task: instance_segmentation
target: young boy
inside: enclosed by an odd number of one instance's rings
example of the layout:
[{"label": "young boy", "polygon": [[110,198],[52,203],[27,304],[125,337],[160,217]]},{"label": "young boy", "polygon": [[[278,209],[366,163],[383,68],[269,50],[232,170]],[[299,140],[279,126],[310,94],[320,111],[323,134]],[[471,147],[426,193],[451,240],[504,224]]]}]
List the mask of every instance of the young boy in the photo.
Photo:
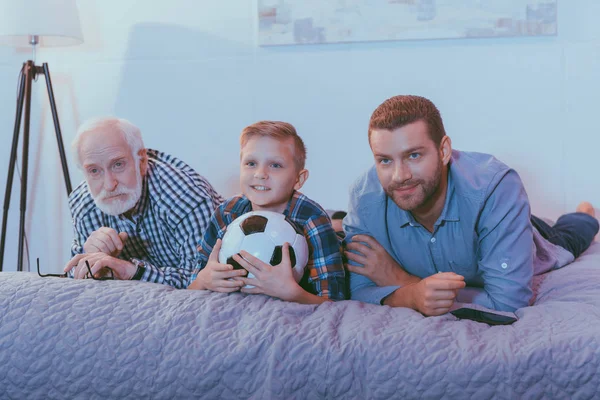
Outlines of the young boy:
[{"label": "young boy", "polygon": [[[188,288],[224,292],[232,292],[240,290],[245,293],[261,293],[284,300],[307,304],[319,304],[328,300],[343,300],[347,298],[347,286],[339,242],[326,212],[315,202],[298,192],[308,178],[308,172],[304,167],[306,156],[304,143],[291,124],[277,121],[260,121],[243,129],[240,139],[241,149],[240,182],[242,195],[232,197],[226,201],[214,212],[209,226],[199,244],[199,256],[198,267],[192,274]],[[235,271],[232,266],[218,263],[218,256],[222,238],[228,225],[235,219],[245,213],[259,210],[283,213],[304,232],[309,247],[309,258],[302,286],[293,279],[288,244],[283,247],[283,260],[280,265],[272,266],[263,262],[244,251],[233,257],[244,269]],[[247,272],[251,272],[256,278],[246,278]],[[244,288],[251,284],[254,288]]]}]

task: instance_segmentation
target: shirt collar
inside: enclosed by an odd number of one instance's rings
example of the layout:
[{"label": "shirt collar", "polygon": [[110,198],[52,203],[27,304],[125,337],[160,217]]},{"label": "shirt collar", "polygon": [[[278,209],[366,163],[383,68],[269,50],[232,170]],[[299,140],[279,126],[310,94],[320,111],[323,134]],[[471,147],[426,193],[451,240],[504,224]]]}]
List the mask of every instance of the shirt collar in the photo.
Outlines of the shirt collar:
[{"label": "shirt collar", "polygon": [[287,204],[286,208],[283,213],[286,217],[290,217],[290,210],[296,209],[295,208],[300,196],[300,192],[299,192],[295,190],[294,191]]},{"label": "shirt collar", "polygon": [[386,207],[393,207],[397,210],[397,214],[398,220],[400,227],[404,227],[408,225],[413,226],[421,226],[414,218],[411,213],[400,208],[394,203],[393,199],[386,195],[387,199]]},{"label": "shirt collar", "polygon": [[448,184],[446,197],[444,207],[442,212],[436,223],[436,226],[443,221],[460,221],[457,202],[454,198],[455,196],[455,187],[451,165],[451,162],[448,168]]},{"label": "shirt collar", "polygon": [[[141,191],[140,198],[134,207],[131,216],[134,221],[138,221],[136,220],[143,215],[148,203],[148,197],[149,199],[148,190],[148,182],[149,176],[151,172],[150,168],[148,168],[147,173],[142,179],[142,187]],[[125,218],[123,214],[121,214],[120,217]]]}]

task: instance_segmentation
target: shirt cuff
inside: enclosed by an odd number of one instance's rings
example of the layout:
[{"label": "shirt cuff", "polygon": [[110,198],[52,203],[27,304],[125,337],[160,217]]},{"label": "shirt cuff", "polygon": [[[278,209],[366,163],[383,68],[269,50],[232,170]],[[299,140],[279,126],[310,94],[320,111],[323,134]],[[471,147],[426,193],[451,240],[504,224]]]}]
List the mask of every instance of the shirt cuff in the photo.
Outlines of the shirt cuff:
[{"label": "shirt cuff", "polygon": [[455,301],[461,303],[474,304],[478,304],[485,307],[490,309],[494,309],[494,306],[491,301],[484,289],[475,287],[469,287],[467,286],[459,291]]},{"label": "shirt cuff", "polygon": [[390,286],[380,287],[372,286],[368,287],[362,288],[351,293],[351,299],[359,301],[366,303],[375,304],[381,305],[383,300],[392,293],[396,290],[402,286]]}]

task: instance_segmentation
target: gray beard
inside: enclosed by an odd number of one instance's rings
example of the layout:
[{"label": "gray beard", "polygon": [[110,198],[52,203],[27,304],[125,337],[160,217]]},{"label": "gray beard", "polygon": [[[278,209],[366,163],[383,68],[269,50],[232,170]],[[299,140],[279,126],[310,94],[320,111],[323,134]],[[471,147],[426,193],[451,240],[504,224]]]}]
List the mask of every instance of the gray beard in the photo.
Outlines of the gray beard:
[{"label": "gray beard", "polygon": [[[137,180],[135,188],[131,189],[128,188],[118,189],[113,192],[108,192],[104,190],[95,197],[93,197],[94,202],[99,209],[104,213],[109,215],[116,216],[120,215],[134,208],[141,196],[142,188],[142,179],[139,167],[139,164],[136,168],[136,178]],[[126,198],[122,200],[121,199],[106,201],[104,199],[111,196],[117,195],[118,194],[125,194]]]}]

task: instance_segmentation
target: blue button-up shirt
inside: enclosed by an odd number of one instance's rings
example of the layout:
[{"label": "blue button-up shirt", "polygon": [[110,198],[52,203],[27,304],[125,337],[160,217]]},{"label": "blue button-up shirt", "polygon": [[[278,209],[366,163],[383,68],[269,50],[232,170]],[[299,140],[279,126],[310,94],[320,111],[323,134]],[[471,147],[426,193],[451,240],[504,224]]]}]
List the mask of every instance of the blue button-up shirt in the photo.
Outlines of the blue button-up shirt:
[{"label": "blue button-up shirt", "polygon": [[[454,272],[464,276],[468,287],[459,292],[458,301],[477,304],[500,311],[511,311],[528,305],[532,297],[532,276],[565,265],[573,260],[573,255],[566,250],[547,241],[532,227],[530,220],[530,205],[523,185],[517,173],[495,158],[487,154],[453,151],[448,177],[448,187],[443,211],[434,226],[433,234],[415,220],[411,213],[401,209],[385,194],[373,166],[351,187],[349,211],[343,222],[348,242],[356,233],[373,236],[408,273],[423,278],[439,272]],[[366,277],[358,274],[350,274],[351,299],[378,304],[400,286],[378,287]]]}]

